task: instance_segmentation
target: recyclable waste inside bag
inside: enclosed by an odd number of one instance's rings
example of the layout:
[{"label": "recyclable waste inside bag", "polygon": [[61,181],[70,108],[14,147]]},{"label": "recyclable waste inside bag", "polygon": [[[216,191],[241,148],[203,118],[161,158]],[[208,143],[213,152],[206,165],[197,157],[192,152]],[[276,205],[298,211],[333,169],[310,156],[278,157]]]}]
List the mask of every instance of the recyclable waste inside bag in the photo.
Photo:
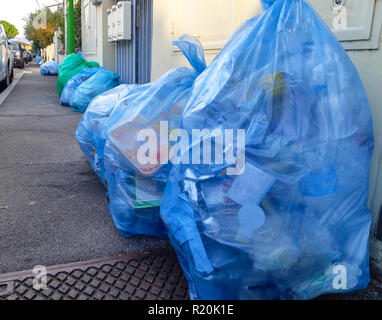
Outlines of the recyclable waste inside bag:
[{"label": "recyclable waste inside bag", "polygon": [[74,111],[81,112],[85,112],[88,106],[92,99],[101,94],[117,86],[121,83],[118,75],[111,71],[102,68],[78,87],[75,91],[70,101],[70,105]]},{"label": "recyclable waste inside bag", "polygon": [[59,74],[57,83],[56,88],[58,95],[61,96],[63,90],[66,84],[69,80],[73,78],[73,76],[77,74],[81,71],[86,68],[92,68],[99,67],[99,64],[96,62],[87,62],[82,56],[78,54],[73,53],[68,55],[61,64],[59,68]]},{"label": "recyclable waste inside bag", "polygon": [[60,101],[61,105],[68,106],[70,106],[70,101],[76,90],[81,84],[87,80],[101,69],[102,68],[86,68],[74,76],[68,81],[63,90],[61,96]]},{"label": "recyclable waste inside bag", "polygon": [[[168,133],[178,128],[182,113],[189,98],[194,81],[206,67],[203,48],[197,39],[184,34],[179,40],[174,42],[188,59],[193,69],[183,67],[170,71],[154,82],[139,89],[144,91],[137,96],[128,96],[116,107],[107,124],[107,140],[104,152],[105,174],[107,182],[109,199],[109,210],[116,226],[120,233],[126,237],[139,234],[162,237],[167,237],[166,231],[159,215],[160,200],[172,165],[166,161],[160,162],[159,153],[167,151],[174,142],[169,142]],[[158,139],[151,145],[154,158],[159,161],[155,164],[145,163],[138,155],[140,149],[145,148],[146,142],[141,139],[145,134],[154,135]]]},{"label": "recyclable waste inside bag", "polygon": [[[369,281],[368,246],[370,214],[367,208],[369,164],[374,144],[372,123],[367,98],[358,74],[346,53],[330,31],[307,2],[300,0],[261,1],[265,10],[261,15],[242,24],[212,63],[196,82],[182,118],[182,128],[191,136],[193,129],[220,130],[225,135],[223,143],[216,131],[211,143],[211,135],[204,135],[200,140],[205,145],[211,144],[212,164],[193,164],[182,163],[173,166],[161,203],[161,215],[189,283],[191,299],[309,299],[327,293],[343,293],[365,288]],[[204,153],[200,160],[204,163]]]},{"label": "recyclable waste inside bag", "polygon": [[44,63],[40,66],[40,74],[43,75],[47,76],[50,75],[57,75],[58,73],[59,66],[57,62],[53,61],[48,62]]},{"label": "recyclable waste inside bag", "polygon": [[123,84],[99,95],[92,100],[81,119],[76,132],[76,137],[81,149],[85,154],[93,169],[97,174],[102,182],[105,184],[103,157],[103,152],[106,139],[105,127],[104,123],[108,120],[114,109],[118,104],[122,100],[128,95],[132,96],[137,92],[137,88],[143,86]]}]

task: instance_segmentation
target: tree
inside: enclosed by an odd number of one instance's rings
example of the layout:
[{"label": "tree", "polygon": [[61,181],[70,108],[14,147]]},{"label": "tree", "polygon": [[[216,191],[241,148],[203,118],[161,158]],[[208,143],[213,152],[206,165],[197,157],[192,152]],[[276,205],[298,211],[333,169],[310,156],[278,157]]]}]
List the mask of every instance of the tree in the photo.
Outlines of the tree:
[{"label": "tree", "polygon": [[12,24],[4,20],[0,20],[0,24],[2,24],[4,28],[7,35],[8,39],[11,39],[18,35],[19,33],[16,27]]},{"label": "tree", "polygon": [[[28,16],[25,20],[26,24],[24,27],[24,31],[27,39],[33,41],[36,47],[41,49],[44,48],[52,43],[55,30],[62,22],[64,19],[64,15],[58,11],[53,13],[49,8],[45,8],[42,10],[38,10]],[[44,17],[43,19],[40,17]]]}]

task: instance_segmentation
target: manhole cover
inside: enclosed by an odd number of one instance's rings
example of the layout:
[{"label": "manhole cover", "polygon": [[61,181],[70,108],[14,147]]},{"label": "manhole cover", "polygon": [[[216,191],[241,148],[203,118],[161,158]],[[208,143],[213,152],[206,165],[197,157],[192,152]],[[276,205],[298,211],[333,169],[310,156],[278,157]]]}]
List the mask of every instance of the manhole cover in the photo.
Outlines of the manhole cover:
[{"label": "manhole cover", "polygon": [[34,274],[32,270],[0,275],[0,300],[132,300],[188,300],[188,293],[187,284],[174,252],[168,249],[157,249],[146,252],[71,264],[47,267],[47,285],[45,289],[36,290],[33,285]]}]

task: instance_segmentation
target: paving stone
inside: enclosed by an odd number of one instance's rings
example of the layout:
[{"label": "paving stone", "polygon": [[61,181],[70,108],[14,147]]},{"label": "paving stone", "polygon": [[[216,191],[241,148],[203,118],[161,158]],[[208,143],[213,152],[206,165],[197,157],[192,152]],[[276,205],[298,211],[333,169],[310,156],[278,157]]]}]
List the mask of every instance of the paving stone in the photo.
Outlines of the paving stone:
[{"label": "paving stone", "polygon": [[78,291],[77,291],[73,289],[68,293],[68,295],[71,299],[75,299],[77,298],[79,294]]}]

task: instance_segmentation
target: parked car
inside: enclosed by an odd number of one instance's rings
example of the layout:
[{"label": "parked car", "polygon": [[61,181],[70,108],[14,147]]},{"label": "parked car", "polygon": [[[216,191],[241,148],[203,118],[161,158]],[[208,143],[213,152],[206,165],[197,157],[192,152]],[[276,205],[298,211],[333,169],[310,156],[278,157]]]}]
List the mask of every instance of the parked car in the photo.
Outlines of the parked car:
[{"label": "parked car", "polygon": [[17,41],[10,41],[9,44],[11,50],[14,56],[14,61],[13,65],[14,67],[23,69],[25,65],[26,62],[24,57],[23,50],[19,42]]},{"label": "parked car", "polygon": [[0,90],[5,89],[12,82],[13,78],[13,59],[14,61],[13,54],[9,47],[8,39],[4,29],[3,25],[0,24]]}]

